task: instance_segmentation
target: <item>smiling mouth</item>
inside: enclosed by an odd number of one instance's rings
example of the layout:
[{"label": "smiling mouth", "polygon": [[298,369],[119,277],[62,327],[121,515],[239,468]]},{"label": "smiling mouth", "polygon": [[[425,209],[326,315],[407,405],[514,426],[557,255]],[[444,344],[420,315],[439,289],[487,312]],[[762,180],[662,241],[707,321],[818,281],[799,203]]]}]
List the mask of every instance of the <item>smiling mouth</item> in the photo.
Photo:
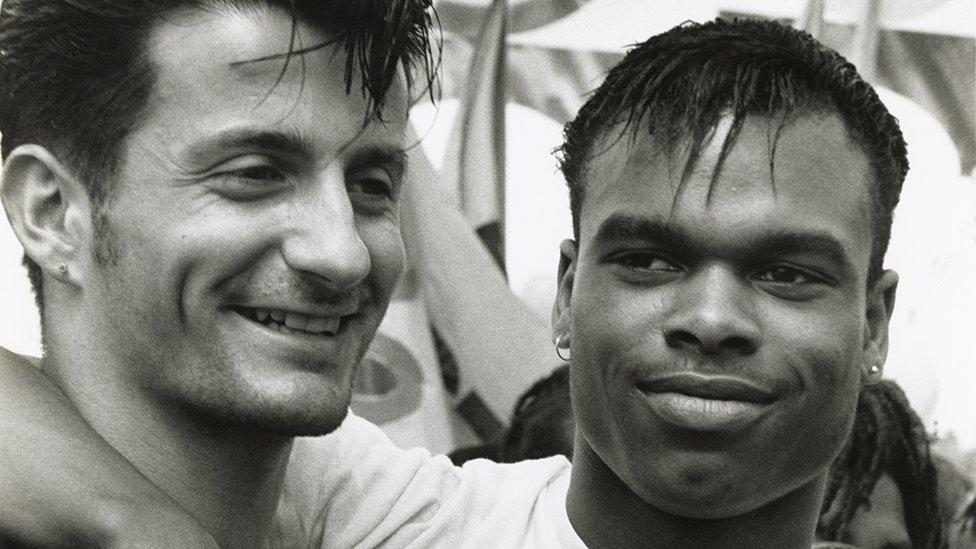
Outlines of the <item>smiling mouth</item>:
[{"label": "smiling mouth", "polygon": [[744,429],[764,415],[766,408],[777,398],[773,392],[745,380],[724,376],[706,376],[690,373],[680,373],[640,382],[636,386],[641,397],[661,419],[676,427],[698,431],[717,431],[732,432]]},{"label": "smiling mouth", "polygon": [[281,310],[245,307],[233,307],[234,311],[249,320],[268,328],[289,334],[298,334],[314,336],[335,336],[342,327],[343,320],[342,316],[316,316]]}]

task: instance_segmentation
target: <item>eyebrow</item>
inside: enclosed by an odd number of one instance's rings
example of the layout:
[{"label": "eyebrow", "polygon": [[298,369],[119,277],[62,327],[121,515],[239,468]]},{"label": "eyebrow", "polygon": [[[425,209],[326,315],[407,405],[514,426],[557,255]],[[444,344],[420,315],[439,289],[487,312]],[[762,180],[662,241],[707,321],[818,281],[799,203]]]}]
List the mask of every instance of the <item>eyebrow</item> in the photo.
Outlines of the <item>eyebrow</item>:
[{"label": "eyebrow", "polygon": [[655,220],[628,214],[613,214],[602,222],[598,229],[594,241],[602,243],[623,240],[643,240],[659,242],[685,248],[690,247],[691,241],[685,235],[668,224]]},{"label": "eyebrow", "polygon": [[[627,214],[613,214],[601,223],[595,237],[596,243],[606,243],[621,240],[640,240],[658,243],[677,250],[692,250],[697,247],[693,238],[673,226],[658,220]],[[826,232],[814,231],[771,230],[760,234],[752,248],[762,250],[764,254],[814,253],[824,256],[830,261],[847,269],[853,269],[853,264],[843,245],[838,239]]]}]

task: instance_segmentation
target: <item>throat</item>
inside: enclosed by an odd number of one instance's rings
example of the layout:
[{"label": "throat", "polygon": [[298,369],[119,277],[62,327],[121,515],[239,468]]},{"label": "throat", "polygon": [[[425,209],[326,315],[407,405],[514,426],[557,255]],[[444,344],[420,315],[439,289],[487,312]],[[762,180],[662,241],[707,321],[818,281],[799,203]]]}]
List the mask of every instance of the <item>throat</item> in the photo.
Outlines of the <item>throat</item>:
[{"label": "throat", "polygon": [[783,548],[809,549],[813,542],[823,482],[819,479],[775,500],[742,514],[719,518],[692,518],[671,513],[650,503],[637,494],[612,471],[586,443],[578,432],[574,454],[572,478],[567,499],[567,513],[575,530],[589,548],[639,548],[696,547],[751,548],[765,546]]}]

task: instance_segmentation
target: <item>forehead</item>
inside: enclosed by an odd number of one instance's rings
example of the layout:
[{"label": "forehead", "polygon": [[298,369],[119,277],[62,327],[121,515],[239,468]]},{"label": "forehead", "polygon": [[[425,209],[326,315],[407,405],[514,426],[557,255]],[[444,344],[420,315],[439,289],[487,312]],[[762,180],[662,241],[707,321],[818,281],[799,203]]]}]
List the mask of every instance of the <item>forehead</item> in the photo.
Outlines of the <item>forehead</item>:
[{"label": "forehead", "polygon": [[[323,139],[321,145],[334,151],[345,146],[354,138],[402,144],[406,118],[407,96],[401,78],[389,91],[384,115],[392,123],[384,125],[374,123],[362,131],[369,102],[361,96],[359,83],[355,78],[347,95],[345,79],[345,52],[328,43],[337,37],[299,20],[296,24],[285,10],[271,7],[188,9],[169,14],[156,23],[150,34],[147,51],[155,72],[155,81],[144,121],[151,118],[155,137],[188,140],[196,134],[232,129],[236,126],[271,126],[301,134],[310,140]],[[311,51],[285,57],[290,48]]]},{"label": "forehead", "polygon": [[616,131],[593,148],[596,152],[587,169],[585,198],[581,208],[580,237],[582,247],[594,236],[601,223],[609,217],[623,215],[671,225],[714,242],[740,234],[735,231],[828,234],[845,243],[852,254],[859,254],[865,243],[870,249],[870,216],[869,185],[873,176],[867,157],[849,135],[839,114],[802,115],[781,125],[779,120],[752,116],[744,119],[738,135],[730,147],[719,172],[715,171],[731,121],[727,115],[720,123],[712,137],[703,144],[699,159],[693,164],[687,178],[682,177],[688,161],[688,144],[679,144],[673,151],[661,146],[656,138],[646,133],[618,138]]}]

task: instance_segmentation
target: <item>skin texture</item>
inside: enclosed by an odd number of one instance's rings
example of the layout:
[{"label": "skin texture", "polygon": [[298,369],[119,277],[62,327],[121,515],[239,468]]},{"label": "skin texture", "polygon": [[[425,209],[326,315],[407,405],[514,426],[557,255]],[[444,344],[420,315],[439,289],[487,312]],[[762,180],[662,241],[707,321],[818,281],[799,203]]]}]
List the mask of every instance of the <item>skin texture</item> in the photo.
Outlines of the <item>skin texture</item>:
[{"label": "skin texture", "polygon": [[[397,210],[407,103],[404,89],[388,95],[384,124],[363,125],[367,102],[355,92],[345,95],[343,56],[329,46],[292,59],[283,74],[284,60],[252,61],[287,51],[293,25],[289,14],[271,9],[245,11],[227,10],[177,12],[156,25],[147,50],[157,69],[157,82],[142,120],[129,134],[113,194],[97,217],[102,236],[96,239],[91,206],[81,187],[54,155],[33,144],[11,151],[6,167],[4,202],[18,237],[45,272],[47,353],[42,367],[96,431],[144,474],[208,528],[222,545],[245,546],[259,542],[272,514],[292,435],[329,433],[343,420],[350,400],[352,374],[384,314],[404,258]],[[246,307],[281,310],[319,317],[334,333],[319,336],[284,332],[245,318]],[[299,22],[297,47],[323,43],[332,37]]]},{"label": "skin texture", "polygon": [[[647,133],[605,142],[589,166],[579,242],[565,241],[554,335],[568,335],[572,351],[571,388],[577,427],[574,475],[568,505],[571,520],[588,544],[595,546],[639,544],[643,538],[692,547],[723,539],[728,546],[753,546],[763,539],[784,547],[810,545],[826,471],[848,435],[860,384],[877,378],[868,367],[883,364],[889,315],[897,277],[888,271],[872,286],[867,281],[871,239],[867,191],[871,171],[867,160],[835,114],[802,115],[786,125],[777,144],[771,180],[767,119],[748,117],[717,178],[711,186],[722,138],[711,139],[685,185],[677,185],[685,162],[682,153],[662,154]],[[760,402],[742,404],[743,395],[710,396],[659,385],[679,377],[713,388],[726,382],[745,383],[763,395]],[[729,126],[726,118],[714,134],[723,137]],[[615,220],[625,219],[616,232],[605,230]]]}]

